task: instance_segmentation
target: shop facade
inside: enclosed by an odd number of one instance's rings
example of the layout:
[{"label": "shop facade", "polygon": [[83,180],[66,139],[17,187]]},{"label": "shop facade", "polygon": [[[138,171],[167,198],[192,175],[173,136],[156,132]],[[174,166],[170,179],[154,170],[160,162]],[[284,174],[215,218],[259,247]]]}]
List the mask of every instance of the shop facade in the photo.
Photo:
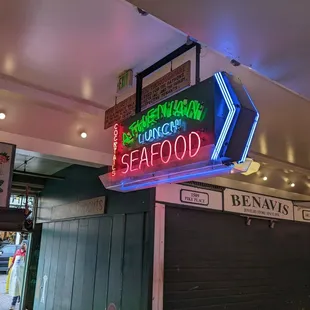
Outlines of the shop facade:
[{"label": "shop facade", "polygon": [[200,308],[205,309],[308,309],[310,305],[309,294],[310,280],[308,276],[310,255],[309,244],[310,238],[309,209],[297,206],[291,201],[275,197],[206,185],[202,187],[201,182],[199,187],[184,185],[168,185],[156,188],[155,221],[155,232],[153,294],[153,309],[159,310]]},{"label": "shop facade", "polygon": [[[73,165],[54,176],[65,178],[61,183],[51,180],[46,183],[41,195],[37,217],[37,223],[42,223],[41,246],[34,306],[34,310],[63,309],[127,309],[131,310],[154,309],[161,310],[163,300],[157,298],[164,275],[158,268],[163,268],[162,251],[157,249],[158,244],[162,247],[163,226],[159,226],[157,216],[158,211],[155,194],[160,184],[175,183],[202,177],[208,177],[236,172],[243,169],[247,169],[247,165],[243,166],[259,119],[259,114],[247,92],[239,80],[224,72],[219,72],[204,81],[199,81],[199,69],[196,73],[196,84],[141,110],[142,79],[156,69],[157,65],[141,73],[137,79],[136,102],[136,115],[113,125],[113,159],[111,168],[96,169]],[[184,51],[194,47],[199,51],[199,45],[183,46]],[[199,66],[199,58],[197,57],[197,69]]]},{"label": "shop facade", "polygon": [[[54,218],[42,220],[42,236],[34,305],[34,309],[144,309],[160,310],[201,308],[208,309],[306,309],[310,306],[308,290],[310,286],[309,273],[310,250],[308,245],[310,237],[309,209],[297,205],[291,200],[200,183],[174,184],[163,185],[156,188],[124,194],[105,190],[98,180],[99,170],[76,166],[68,168],[66,181],[70,186],[70,190],[63,190],[64,198],[59,195],[61,191],[56,182],[50,181],[42,195],[43,207],[51,208]],[[60,208],[65,211],[67,206],[75,209],[74,218],[64,211],[63,216],[58,212],[59,207],[48,205],[56,196],[58,202],[63,201]],[[90,178],[81,177],[87,171]],[[76,200],[77,192],[82,200]]]},{"label": "shop facade", "polygon": [[60,183],[52,180],[48,181],[42,194],[37,220],[42,224],[42,232],[40,253],[34,305],[34,309],[139,309],[149,309],[151,290],[152,259],[153,251],[153,214],[154,190],[149,190],[124,194],[105,190],[98,177],[106,170],[79,166],[71,166],[60,173],[67,178]]},{"label": "shop facade", "polygon": [[51,180],[45,184],[37,215],[37,222],[42,224],[42,236],[34,305],[35,310],[59,309],[63,310],[98,309],[119,310],[231,309],[245,310],[252,309],[306,309],[310,307],[308,290],[310,282],[307,276],[310,257],[308,223],[308,210],[296,207],[292,200],[255,193],[202,183],[180,183],[198,179],[247,172],[252,162],[247,157],[260,115],[239,79],[221,71],[203,81],[199,82],[199,45],[195,44],[196,52],[196,83],[162,99],[142,106],[142,79],[177,56],[170,56],[137,75],[136,110],[131,118],[117,119],[111,123],[113,144],[112,166],[100,169],[72,165],[59,173],[65,180],[61,183]]}]

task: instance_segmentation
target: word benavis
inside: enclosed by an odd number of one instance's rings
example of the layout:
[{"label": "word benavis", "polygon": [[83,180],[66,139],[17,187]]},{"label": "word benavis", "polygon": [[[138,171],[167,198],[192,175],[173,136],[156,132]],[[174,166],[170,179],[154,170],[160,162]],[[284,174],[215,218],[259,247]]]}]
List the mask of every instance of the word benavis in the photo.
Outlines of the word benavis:
[{"label": "word benavis", "polygon": [[138,175],[142,173],[162,170],[178,166],[192,163],[209,157],[211,147],[214,143],[213,116],[213,109],[197,98],[184,97],[163,102],[142,112],[118,125],[113,128],[118,128],[117,133],[114,130],[114,143],[116,139],[118,144],[114,144],[113,171],[113,176],[123,177],[126,175]]}]

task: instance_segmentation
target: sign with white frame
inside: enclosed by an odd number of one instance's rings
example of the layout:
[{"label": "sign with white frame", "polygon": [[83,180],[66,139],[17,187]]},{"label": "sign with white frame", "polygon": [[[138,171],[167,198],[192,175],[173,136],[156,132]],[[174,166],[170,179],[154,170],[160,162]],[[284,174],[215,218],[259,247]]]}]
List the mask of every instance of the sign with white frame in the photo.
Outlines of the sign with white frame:
[{"label": "sign with white frame", "polygon": [[310,222],[310,208],[299,206],[294,206],[294,215],[295,221],[302,222]]},{"label": "sign with white frame", "polygon": [[224,194],[224,210],[226,211],[253,216],[276,219],[294,220],[294,207],[292,201],[268,196],[252,193],[240,191],[229,189],[225,189]]},{"label": "sign with white frame", "polygon": [[15,145],[4,143],[0,143],[0,207],[9,207],[10,198],[12,181],[14,164],[15,159],[16,147]]},{"label": "sign with white frame", "polygon": [[195,188],[183,185],[175,184],[170,184],[168,185],[163,185],[156,187],[156,201],[166,203],[191,206],[196,207],[210,209],[218,210],[222,210],[222,193],[201,188]]},{"label": "sign with white frame", "polygon": [[90,216],[103,215],[105,211],[105,196],[93,198],[92,199],[84,200],[64,205],[56,206],[51,209],[51,219],[52,221],[65,219],[76,218],[86,217]]}]

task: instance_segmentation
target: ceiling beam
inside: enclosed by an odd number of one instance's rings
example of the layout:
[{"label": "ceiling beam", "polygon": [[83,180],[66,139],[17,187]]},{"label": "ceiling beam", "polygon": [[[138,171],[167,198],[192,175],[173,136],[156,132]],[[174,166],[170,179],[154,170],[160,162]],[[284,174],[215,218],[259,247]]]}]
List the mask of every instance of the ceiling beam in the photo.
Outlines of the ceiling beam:
[{"label": "ceiling beam", "polygon": [[72,158],[68,158],[39,153],[37,152],[29,151],[20,149],[16,149],[16,153],[20,155],[24,155],[24,156],[40,158],[49,160],[61,162],[66,163],[72,165],[79,165],[86,166],[94,168],[100,168],[104,165],[93,162],[88,162],[80,160],[76,160]]},{"label": "ceiling beam", "polygon": [[31,185],[35,184],[38,186],[43,187],[45,183],[46,180],[42,178],[40,178],[36,176],[23,175],[17,174],[13,174],[13,178],[12,182],[16,184],[26,184]]},{"label": "ceiling beam", "polygon": [[22,175],[31,177],[35,177],[45,179],[62,180],[66,179],[62,177],[57,177],[57,176],[41,174],[37,173],[33,173],[24,171],[15,170],[14,169],[13,174],[20,175]]},{"label": "ceiling beam", "polygon": [[306,167],[304,167],[291,163],[287,161],[282,161],[266,155],[254,151],[250,151],[249,153],[249,157],[254,159],[256,161],[262,163],[264,162],[278,168],[283,169],[289,169],[297,173],[304,175],[310,175],[310,169]]},{"label": "ceiling beam", "polygon": [[12,187],[13,186],[20,188],[20,187],[24,189],[25,188],[28,186],[29,187],[32,189],[39,189],[43,190],[44,189],[44,185],[40,184],[31,183],[17,182],[13,181],[12,183]]},{"label": "ceiling beam", "polygon": [[0,73],[0,89],[2,89],[25,96],[39,102],[45,102],[51,104],[60,108],[69,110],[74,111],[78,111],[96,115],[104,112],[108,107],[100,104],[96,102],[68,95],[61,92],[55,91],[24,81],[18,79],[12,76]]}]

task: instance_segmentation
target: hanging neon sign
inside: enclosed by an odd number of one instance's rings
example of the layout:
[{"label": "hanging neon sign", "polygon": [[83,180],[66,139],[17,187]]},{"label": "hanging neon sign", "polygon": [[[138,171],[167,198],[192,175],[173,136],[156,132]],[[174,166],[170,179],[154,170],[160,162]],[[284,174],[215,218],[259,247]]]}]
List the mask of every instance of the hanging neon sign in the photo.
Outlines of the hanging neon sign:
[{"label": "hanging neon sign", "polygon": [[146,130],[144,133],[139,133],[138,136],[138,144],[142,144],[155,141],[155,140],[159,140],[165,137],[167,137],[175,134],[182,129],[184,132],[186,129],[186,122],[185,122],[180,119],[176,119],[176,120],[164,123],[164,124],[151,129]]},{"label": "hanging neon sign", "polygon": [[113,128],[113,150],[112,167],[112,176],[115,176],[116,174],[116,167],[117,153],[119,140],[118,135],[119,137],[119,128],[118,124],[115,124]]},{"label": "hanging neon sign", "polygon": [[209,174],[216,175],[216,170],[220,173],[229,171],[234,162],[243,162],[247,155],[255,130],[259,115],[253,103],[241,83],[226,73],[217,73],[212,77],[183,91],[163,102],[136,115],[120,124],[114,125],[113,140],[113,163],[111,173],[100,177],[107,188],[124,191],[144,188],[167,182],[176,182],[180,180],[192,180],[198,177],[205,177]]},{"label": "hanging neon sign", "polygon": [[136,138],[140,135],[149,130],[155,130],[156,124],[160,123],[163,119],[167,121],[171,120],[175,118],[194,120],[198,121],[202,121],[205,116],[207,110],[198,100],[192,100],[185,99],[179,100],[168,101],[158,105],[148,110],[146,114],[142,115],[141,117],[134,121],[128,126],[128,130],[123,133],[123,146],[129,146],[134,143]]},{"label": "hanging neon sign", "polygon": [[121,172],[122,174],[126,174],[129,172],[139,171],[138,170],[143,171],[148,168],[153,167],[164,164],[168,164],[172,162],[183,161],[184,157],[192,158],[196,156],[199,152],[201,147],[201,139],[200,135],[196,132],[191,132],[188,136],[180,135],[177,136],[174,141],[166,140],[159,142],[152,143],[149,147],[143,147],[124,154],[121,158],[121,162],[125,167]]},{"label": "hanging neon sign", "polygon": [[117,154],[118,160],[115,164],[114,175],[121,178],[125,175],[132,176],[142,173],[150,172],[174,165],[193,162],[193,158],[200,154],[201,148],[214,143],[213,122],[213,115],[208,113],[209,109],[200,102],[190,98],[179,100],[179,99],[168,101],[146,111],[135,119],[121,124],[122,131],[121,140],[123,141],[118,144]]}]

